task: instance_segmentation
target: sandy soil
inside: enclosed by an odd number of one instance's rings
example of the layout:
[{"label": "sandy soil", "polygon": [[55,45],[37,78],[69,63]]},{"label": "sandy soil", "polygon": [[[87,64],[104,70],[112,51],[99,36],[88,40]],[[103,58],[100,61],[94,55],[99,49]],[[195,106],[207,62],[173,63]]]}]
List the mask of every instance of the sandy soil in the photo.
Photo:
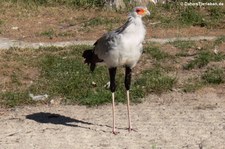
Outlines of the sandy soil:
[{"label": "sandy soil", "polygon": [[138,131],[129,133],[126,129],[127,123],[126,106],[121,104],[116,106],[116,121],[117,129],[120,133],[116,135],[111,134],[111,104],[97,107],[88,108],[84,106],[72,105],[68,106],[60,105],[54,106],[20,107],[14,109],[0,110],[0,143],[1,149],[13,149],[17,148],[32,149],[57,149],[61,148],[65,149],[76,148],[103,148],[150,149],[225,149],[225,94],[212,88],[207,88],[194,93],[185,94],[177,92],[168,93],[160,96],[154,95],[147,97],[143,103],[136,105],[132,105],[132,115],[133,127]]}]

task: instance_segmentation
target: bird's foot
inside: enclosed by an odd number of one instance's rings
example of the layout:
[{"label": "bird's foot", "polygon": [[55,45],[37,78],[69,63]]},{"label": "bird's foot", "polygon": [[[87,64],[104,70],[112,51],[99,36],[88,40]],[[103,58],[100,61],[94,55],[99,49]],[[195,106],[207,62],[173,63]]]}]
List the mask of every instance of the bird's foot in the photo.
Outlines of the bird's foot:
[{"label": "bird's foot", "polygon": [[113,131],[111,132],[115,135],[119,134],[119,132],[115,131]]},{"label": "bird's foot", "polygon": [[128,128],[128,131],[131,132],[132,131],[137,132],[137,130],[132,128]]}]

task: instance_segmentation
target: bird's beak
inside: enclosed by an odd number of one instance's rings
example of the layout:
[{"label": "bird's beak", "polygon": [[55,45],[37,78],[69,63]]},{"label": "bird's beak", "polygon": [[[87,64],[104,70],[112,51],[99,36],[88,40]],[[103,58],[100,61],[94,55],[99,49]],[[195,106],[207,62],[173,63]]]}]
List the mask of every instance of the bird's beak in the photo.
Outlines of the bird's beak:
[{"label": "bird's beak", "polygon": [[155,4],[157,3],[157,0],[148,0],[151,2]]},{"label": "bird's beak", "polygon": [[146,15],[150,15],[150,12],[147,10],[145,10],[145,13]]}]

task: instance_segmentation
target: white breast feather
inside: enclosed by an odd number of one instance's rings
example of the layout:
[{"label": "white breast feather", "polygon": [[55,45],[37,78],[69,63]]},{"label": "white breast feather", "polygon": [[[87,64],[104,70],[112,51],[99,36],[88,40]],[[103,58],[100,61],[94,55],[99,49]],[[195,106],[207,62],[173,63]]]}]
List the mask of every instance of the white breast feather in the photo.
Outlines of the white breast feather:
[{"label": "white breast feather", "polygon": [[113,67],[122,66],[126,65],[132,68],[133,67],[135,66],[139,59],[141,55],[143,46],[142,45],[143,40],[144,42],[144,38],[146,33],[145,28],[140,18],[136,18],[135,20],[132,20],[132,22],[120,35],[116,40],[113,50],[110,51],[108,56],[104,60],[108,66],[109,67]]}]

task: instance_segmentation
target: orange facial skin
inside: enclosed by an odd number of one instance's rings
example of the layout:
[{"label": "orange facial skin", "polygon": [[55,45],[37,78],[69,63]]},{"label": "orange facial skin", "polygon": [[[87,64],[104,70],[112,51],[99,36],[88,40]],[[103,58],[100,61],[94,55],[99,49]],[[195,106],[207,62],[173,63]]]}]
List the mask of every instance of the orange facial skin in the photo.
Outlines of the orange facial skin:
[{"label": "orange facial skin", "polygon": [[137,14],[142,15],[146,14],[145,13],[145,10],[140,8],[141,9],[138,9],[136,10]]}]

